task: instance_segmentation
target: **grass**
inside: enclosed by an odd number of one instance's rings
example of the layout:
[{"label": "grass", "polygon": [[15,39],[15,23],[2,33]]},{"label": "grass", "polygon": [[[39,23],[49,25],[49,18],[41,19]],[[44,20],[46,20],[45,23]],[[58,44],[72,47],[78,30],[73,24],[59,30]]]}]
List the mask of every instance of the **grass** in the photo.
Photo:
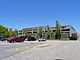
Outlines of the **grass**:
[{"label": "grass", "polygon": [[53,40],[64,41],[72,41],[68,39],[46,39],[49,40]]}]

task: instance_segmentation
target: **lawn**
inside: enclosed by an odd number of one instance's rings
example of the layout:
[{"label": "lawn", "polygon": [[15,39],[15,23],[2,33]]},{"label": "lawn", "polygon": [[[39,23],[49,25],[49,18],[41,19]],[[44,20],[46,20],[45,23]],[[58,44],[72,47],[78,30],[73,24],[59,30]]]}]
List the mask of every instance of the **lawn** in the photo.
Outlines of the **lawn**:
[{"label": "lawn", "polygon": [[[49,40],[53,40],[64,41],[71,41],[73,40],[65,39],[46,39]],[[74,41],[75,41],[75,40],[74,39]]]}]

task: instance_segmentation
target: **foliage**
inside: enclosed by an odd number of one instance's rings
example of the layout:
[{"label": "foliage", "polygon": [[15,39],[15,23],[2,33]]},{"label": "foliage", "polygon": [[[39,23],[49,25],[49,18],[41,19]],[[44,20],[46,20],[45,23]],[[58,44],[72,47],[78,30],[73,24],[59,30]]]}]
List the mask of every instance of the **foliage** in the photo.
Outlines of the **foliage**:
[{"label": "foliage", "polygon": [[56,21],[56,25],[55,29],[56,33],[56,39],[60,39],[61,37],[61,27],[58,21]]},{"label": "foliage", "polygon": [[13,36],[12,32],[12,28],[9,28],[11,29],[7,29],[9,30],[4,33],[2,33],[2,37],[12,37]]},{"label": "foliage", "polygon": [[1,36],[6,32],[8,31],[8,28],[4,27],[5,26],[0,25],[0,36]]},{"label": "foliage", "polygon": [[13,36],[17,36],[18,34],[18,30],[16,29],[13,31],[12,32]]},{"label": "foliage", "polygon": [[42,38],[42,34],[43,34],[42,30],[43,30],[41,26],[40,25],[38,29],[38,33],[40,37],[41,38]]},{"label": "foliage", "polygon": [[8,32],[2,33],[1,37],[2,36],[3,37],[9,37],[9,33]]},{"label": "foliage", "polygon": [[48,40],[50,38],[51,32],[50,28],[51,27],[47,26],[47,30]]},{"label": "foliage", "polygon": [[25,30],[24,28],[24,33],[27,37],[29,35],[27,27]]},{"label": "foliage", "polygon": [[46,39],[49,40],[54,40],[65,41],[71,41],[68,39]]},{"label": "foliage", "polygon": [[74,37],[72,36],[68,38],[71,40],[77,40],[77,37]]},{"label": "foliage", "polygon": [[10,38],[11,37],[13,36],[13,32],[11,27],[8,32]]},{"label": "foliage", "polygon": [[0,36],[3,37],[10,37],[17,36],[18,32],[17,34],[17,30],[16,28],[13,32],[11,27],[10,29],[9,29],[1,25],[0,26]]}]

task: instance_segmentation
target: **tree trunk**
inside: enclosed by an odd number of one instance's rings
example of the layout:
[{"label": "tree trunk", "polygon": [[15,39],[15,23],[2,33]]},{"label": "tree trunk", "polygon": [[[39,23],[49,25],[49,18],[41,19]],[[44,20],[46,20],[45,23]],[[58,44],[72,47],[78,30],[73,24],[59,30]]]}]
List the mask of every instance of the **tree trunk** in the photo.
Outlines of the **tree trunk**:
[{"label": "tree trunk", "polygon": [[50,39],[50,35],[48,35],[47,39]]}]

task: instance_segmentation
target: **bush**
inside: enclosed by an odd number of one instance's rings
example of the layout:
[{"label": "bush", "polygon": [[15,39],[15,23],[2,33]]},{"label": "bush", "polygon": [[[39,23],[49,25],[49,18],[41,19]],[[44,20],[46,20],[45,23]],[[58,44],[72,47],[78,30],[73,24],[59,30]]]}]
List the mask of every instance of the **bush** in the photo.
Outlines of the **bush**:
[{"label": "bush", "polygon": [[77,40],[77,37],[74,37],[72,36],[68,38],[71,40]]}]

